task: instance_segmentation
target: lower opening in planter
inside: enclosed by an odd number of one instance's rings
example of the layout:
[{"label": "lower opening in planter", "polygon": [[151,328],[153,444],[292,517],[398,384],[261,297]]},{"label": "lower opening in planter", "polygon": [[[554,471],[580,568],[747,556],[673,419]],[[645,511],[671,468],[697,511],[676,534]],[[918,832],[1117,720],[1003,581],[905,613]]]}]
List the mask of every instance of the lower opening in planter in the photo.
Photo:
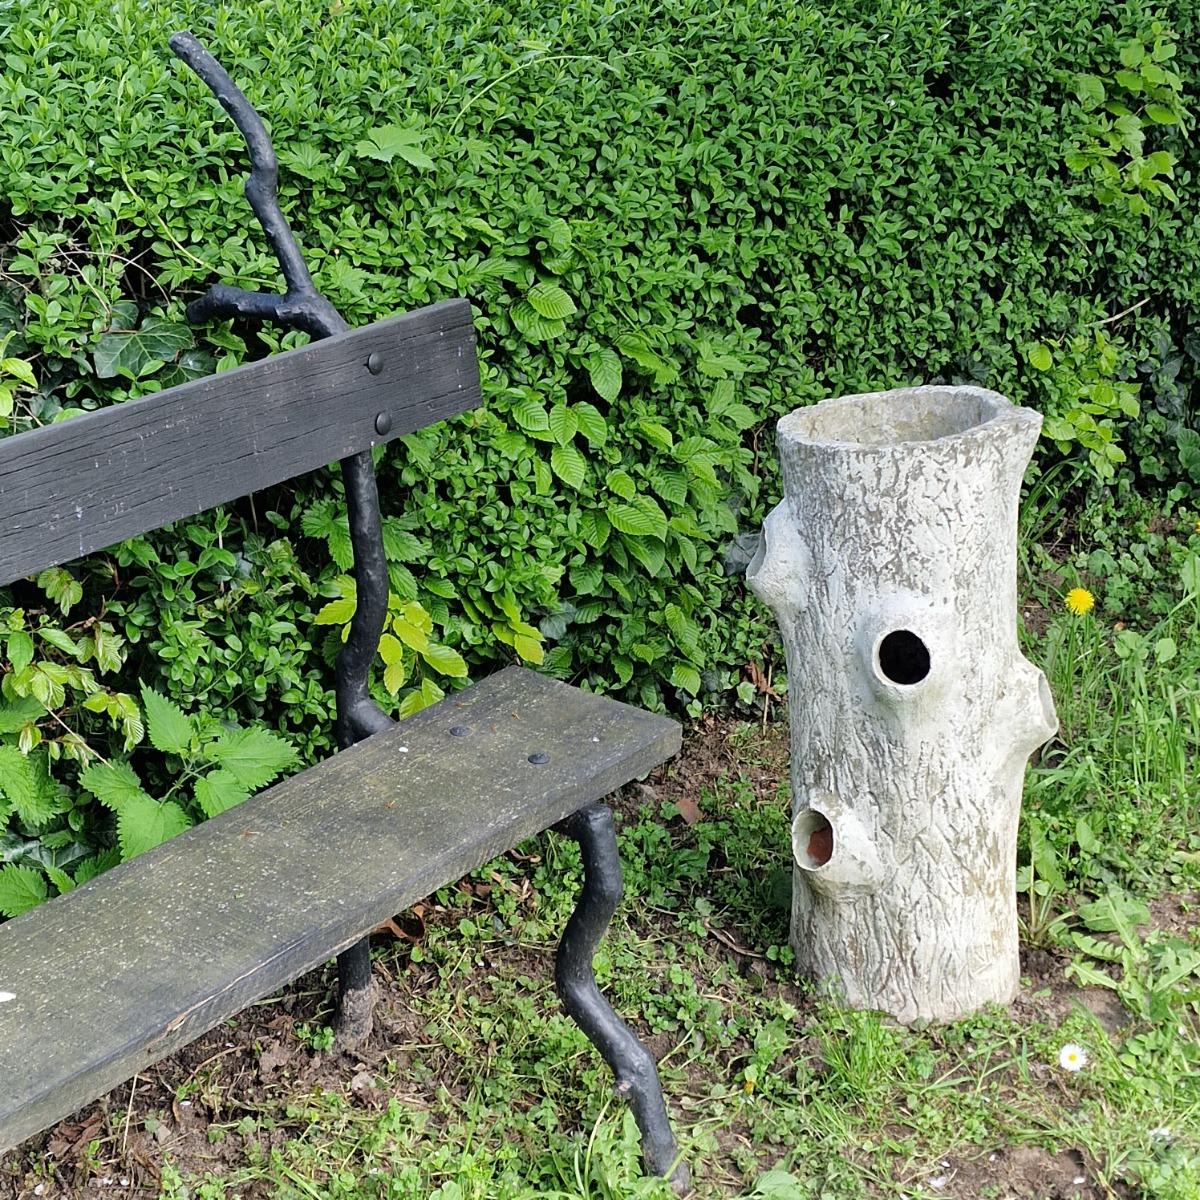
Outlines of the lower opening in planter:
[{"label": "lower opening in planter", "polygon": [[832,859],[834,847],[834,838],[832,826],[824,815],[814,810],[809,810],[797,817],[794,835],[794,845],[799,863],[803,868],[814,869],[825,866]]}]

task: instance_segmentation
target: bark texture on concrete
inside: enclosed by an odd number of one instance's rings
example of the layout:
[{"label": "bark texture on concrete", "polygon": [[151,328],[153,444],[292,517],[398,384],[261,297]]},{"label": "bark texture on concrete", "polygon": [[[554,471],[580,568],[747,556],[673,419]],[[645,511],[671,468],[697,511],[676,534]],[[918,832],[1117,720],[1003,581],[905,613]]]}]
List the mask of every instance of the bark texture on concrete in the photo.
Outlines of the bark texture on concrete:
[{"label": "bark texture on concrete", "polygon": [[1057,727],[1045,676],[1022,657],[1016,639],[1016,524],[1021,483],[1042,419],[995,393],[972,387],[926,387],[840,398],[791,413],[778,424],[785,497],[767,518],[762,545],[747,574],[750,587],[772,608],[782,633],[789,670],[794,876],[791,939],[800,966],[811,977],[830,981],[851,1005],[884,1010],[902,1021],[949,1018],[1013,997],[1019,976],[1014,868],[1022,780],[1026,759]]}]

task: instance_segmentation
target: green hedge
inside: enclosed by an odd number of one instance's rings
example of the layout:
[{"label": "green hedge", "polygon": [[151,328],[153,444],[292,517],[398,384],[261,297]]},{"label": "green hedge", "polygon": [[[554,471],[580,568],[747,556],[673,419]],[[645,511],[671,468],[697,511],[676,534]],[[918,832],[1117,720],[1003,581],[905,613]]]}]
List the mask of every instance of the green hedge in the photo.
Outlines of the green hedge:
[{"label": "green hedge", "polygon": [[[354,325],[459,293],[476,305],[486,400],[481,411],[392,446],[379,462],[398,620],[424,627],[440,653],[399,652],[384,700],[412,711],[459,673],[455,651],[474,673],[519,654],[560,675],[657,706],[728,697],[770,634],[737,574],[766,505],[776,496],[772,419],[821,396],[916,382],[976,380],[1045,410],[1059,453],[1098,476],[1152,476],[1186,487],[1200,480],[1195,393],[1200,262],[1196,150],[1175,119],[1195,96],[1200,28],[1191,2],[869,0],[855,3],[672,3],[331,0],[229,5],[193,0],[67,0],[0,10],[0,191],[7,209],[0,236],[0,337],[33,366],[38,388],[19,390],[8,430],[127,397],[279,347],[271,331],[181,328],[183,303],[213,280],[274,288],[278,272],[240,194],[245,158],[237,131],[165,47],[182,14],[268,118],[283,169],[283,201],[321,286]],[[191,709],[270,721],[311,757],[329,746],[329,658],[345,608],[345,537],[333,474],[324,474],[71,567],[84,598],[44,616],[47,588],[70,600],[70,580],[11,588],[10,637],[58,627],[71,645],[36,644],[39,658],[73,676],[37,685],[79,737],[102,747],[138,728],[121,690],[134,670]],[[69,787],[61,798],[86,842],[96,818]],[[111,635],[104,665],[79,623],[96,615]],[[38,734],[71,758],[88,755],[47,719]],[[87,709],[85,670],[105,687]],[[11,653],[3,696],[15,704]]]}]

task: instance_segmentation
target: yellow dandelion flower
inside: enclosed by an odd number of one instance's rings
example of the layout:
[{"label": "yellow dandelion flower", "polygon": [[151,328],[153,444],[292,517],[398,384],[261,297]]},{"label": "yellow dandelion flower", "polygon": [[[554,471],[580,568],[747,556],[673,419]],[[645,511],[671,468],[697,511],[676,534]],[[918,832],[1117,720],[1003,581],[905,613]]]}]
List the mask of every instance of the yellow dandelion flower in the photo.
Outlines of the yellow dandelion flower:
[{"label": "yellow dandelion flower", "polygon": [[1089,590],[1077,587],[1070,590],[1065,597],[1064,604],[1068,611],[1077,616],[1085,615],[1093,609],[1095,604],[1095,598]]},{"label": "yellow dandelion flower", "polygon": [[1200,520],[1197,520],[1194,527],[1194,532],[1200,535]]}]

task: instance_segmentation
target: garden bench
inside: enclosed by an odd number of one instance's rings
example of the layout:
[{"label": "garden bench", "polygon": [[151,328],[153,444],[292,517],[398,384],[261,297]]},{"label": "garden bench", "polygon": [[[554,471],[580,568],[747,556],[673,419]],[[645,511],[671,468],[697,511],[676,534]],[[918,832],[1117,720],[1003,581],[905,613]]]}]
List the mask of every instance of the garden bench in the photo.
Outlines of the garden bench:
[{"label": "garden bench", "polygon": [[581,843],[585,877],[582,894],[558,950],[555,981],[567,1009],[611,1065],[640,1125],[646,1168],[687,1189],[652,1058],[598,992],[591,958],[621,896],[621,875],[610,811],[597,801],[677,752],[681,733],[674,722],[513,666],[396,725],[372,701],[367,681],[386,613],[388,589],[371,447],[478,405],[480,392],[470,305],[457,299],[351,331],[316,290],[276,201],[275,158],[261,121],[215,60],[188,34],[173,37],[172,47],[206,82],[245,134],[253,165],[246,193],[281,262],[288,292],[276,297],[218,285],[188,309],[193,321],[240,314],[308,331],[317,341],[269,359],[0,441],[0,586],[339,460],[345,480],[359,599],[349,636],[337,660],[338,754],[58,898],[0,926],[0,1080],[0,1151],[20,1143],[303,973],[338,956],[338,1035],[343,1045],[356,1045],[372,1028],[368,932],[416,901],[551,826]]}]

